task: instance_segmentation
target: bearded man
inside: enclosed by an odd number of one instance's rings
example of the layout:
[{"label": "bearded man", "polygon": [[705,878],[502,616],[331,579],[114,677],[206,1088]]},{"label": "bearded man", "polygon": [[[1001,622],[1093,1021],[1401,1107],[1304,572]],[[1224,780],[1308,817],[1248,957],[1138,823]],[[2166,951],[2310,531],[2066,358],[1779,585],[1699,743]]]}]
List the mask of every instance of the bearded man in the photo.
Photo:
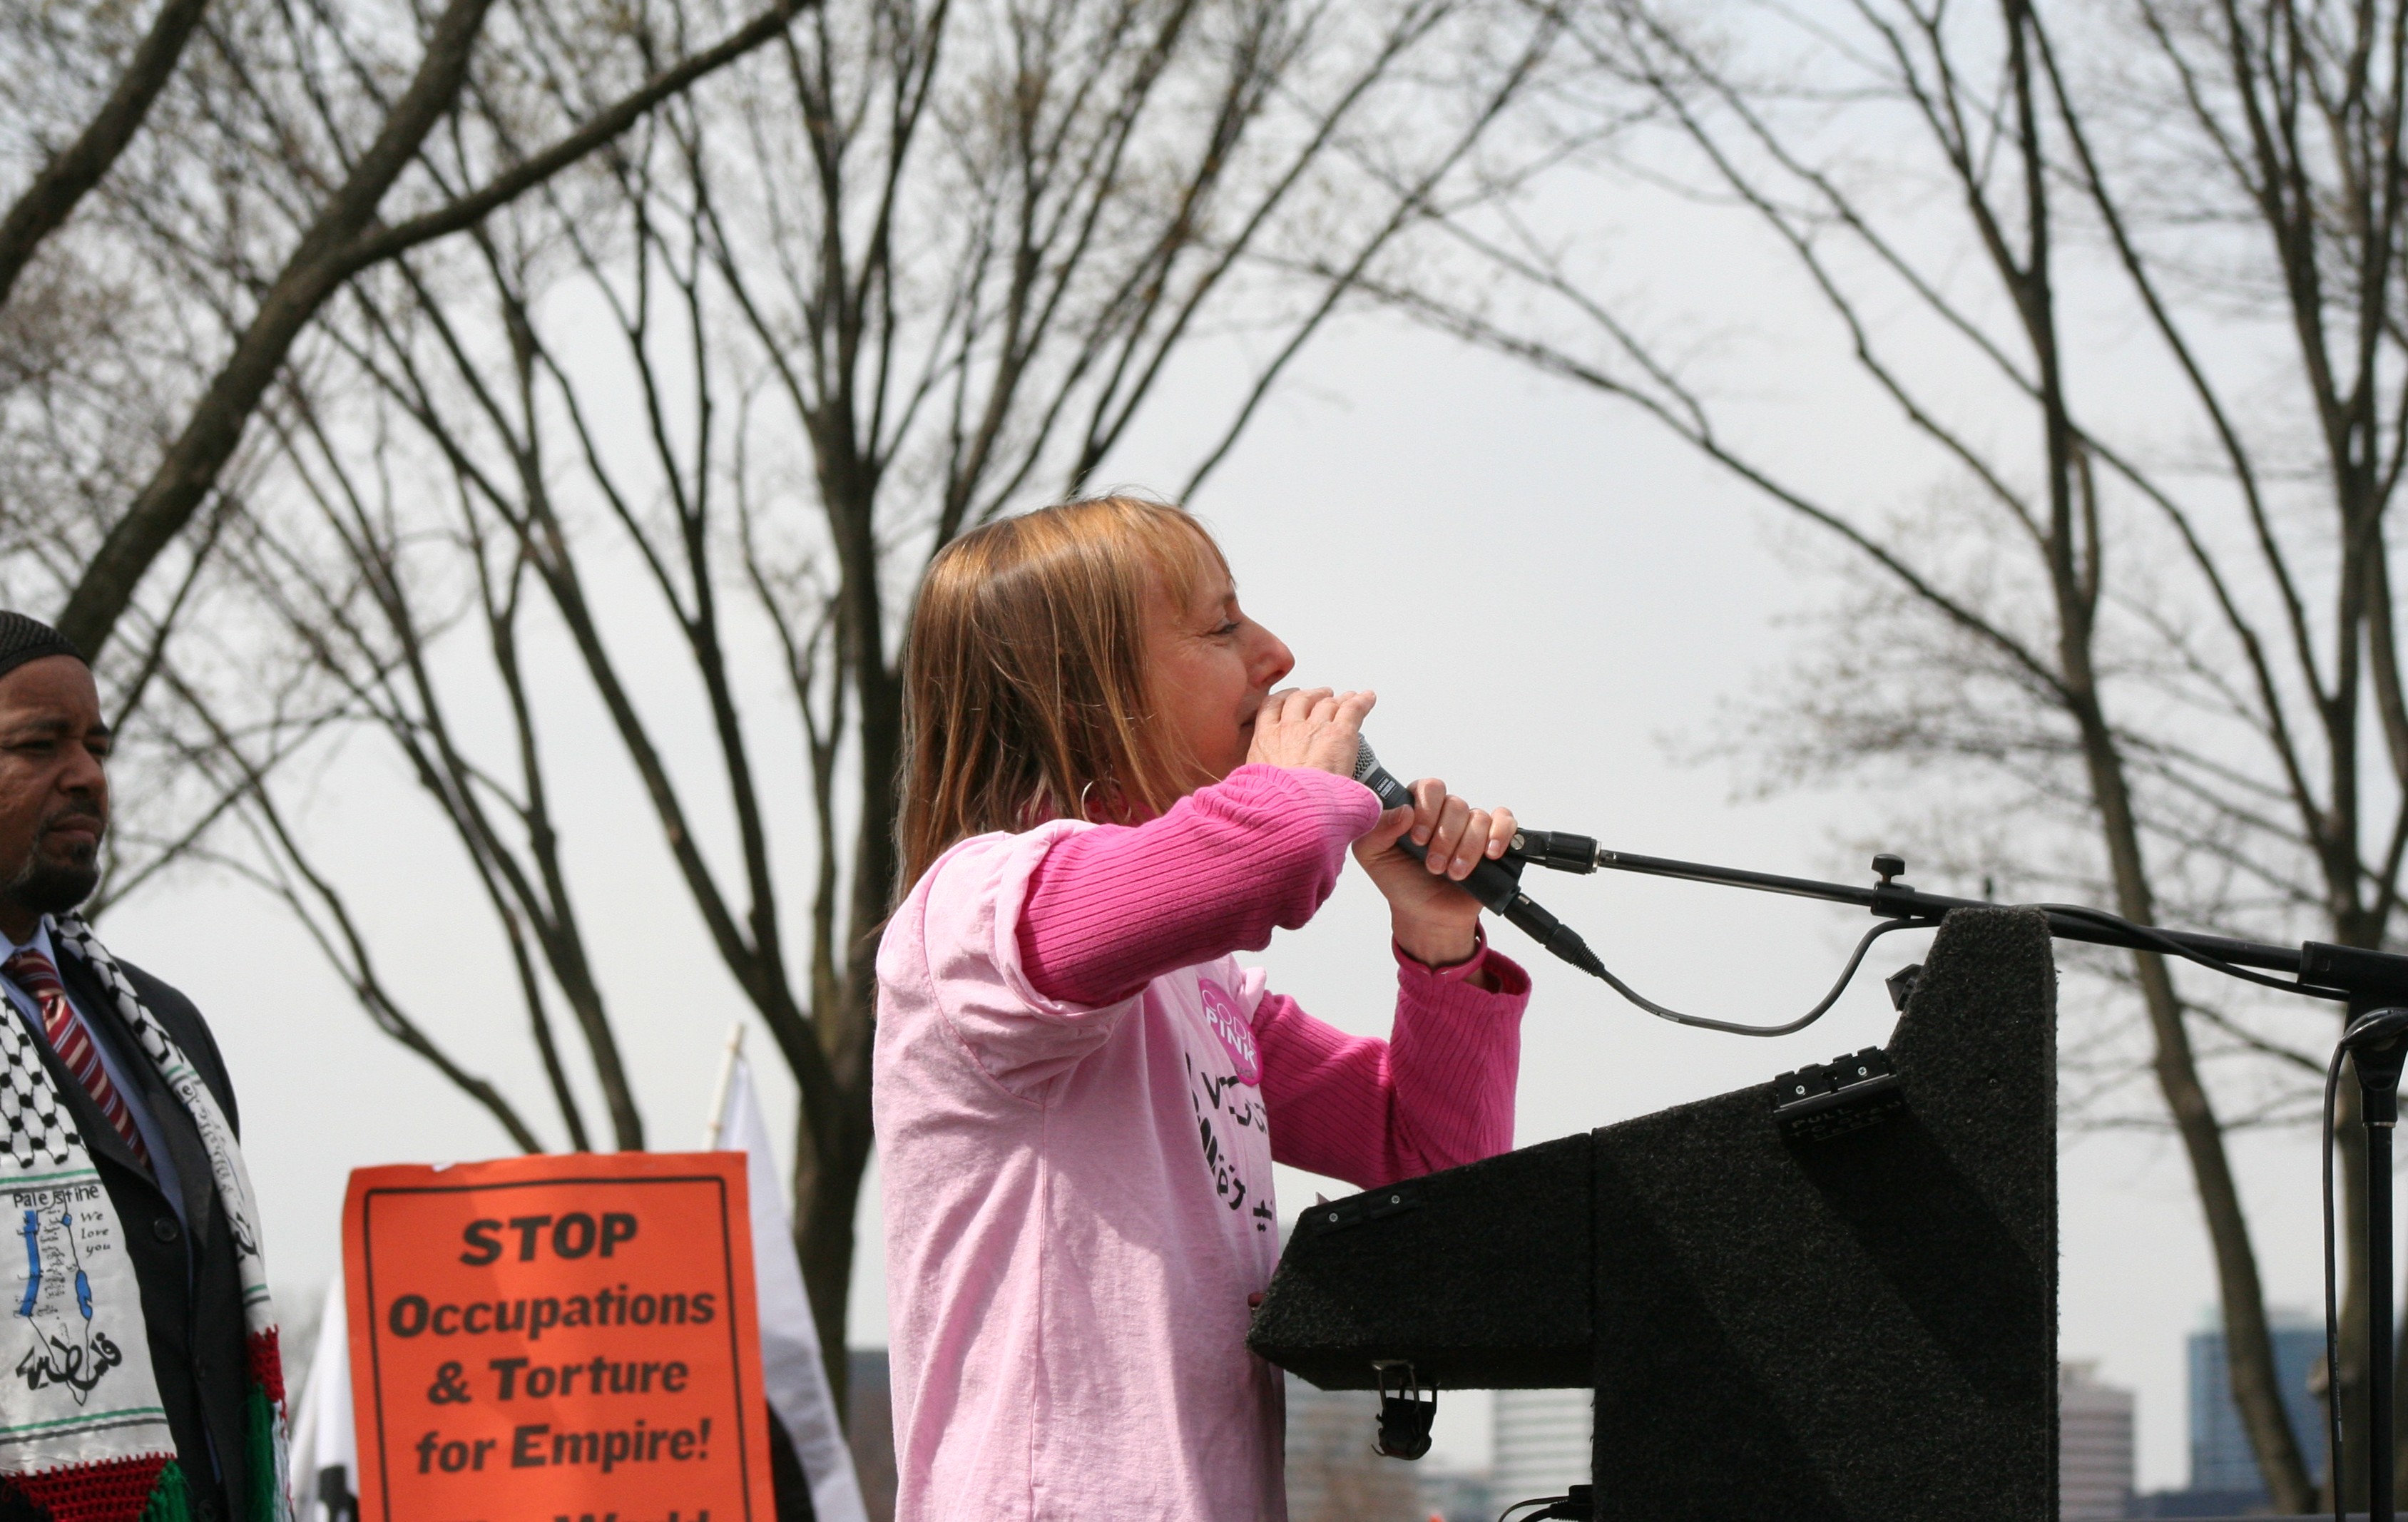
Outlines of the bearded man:
[{"label": "bearded man", "polygon": [[107,952],[75,911],[99,883],[98,850],[109,822],[108,730],[90,667],[68,641],[36,619],[0,610],[0,1230],[22,1239],[0,1270],[0,1522],[47,1518],[272,1522],[288,1515],[283,1478],[283,1392],[254,1205],[239,1151],[233,1088],[207,1024],[183,994]]}]

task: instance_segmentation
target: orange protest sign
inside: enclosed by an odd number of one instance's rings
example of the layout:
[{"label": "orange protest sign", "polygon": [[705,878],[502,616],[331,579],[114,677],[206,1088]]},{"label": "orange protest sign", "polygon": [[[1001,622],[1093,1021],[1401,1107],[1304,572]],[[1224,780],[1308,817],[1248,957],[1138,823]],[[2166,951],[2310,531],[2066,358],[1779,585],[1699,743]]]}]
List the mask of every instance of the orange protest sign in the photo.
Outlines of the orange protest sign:
[{"label": "orange protest sign", "polygon": [[712,1153],[545,1156],[439,1168],[410,1165],[355,1170],[346,1196],[344,1239],[362,1522],[546,1522],[614,1514],[618,1522],[770,1522],[772,1516],[744,1156]]}]

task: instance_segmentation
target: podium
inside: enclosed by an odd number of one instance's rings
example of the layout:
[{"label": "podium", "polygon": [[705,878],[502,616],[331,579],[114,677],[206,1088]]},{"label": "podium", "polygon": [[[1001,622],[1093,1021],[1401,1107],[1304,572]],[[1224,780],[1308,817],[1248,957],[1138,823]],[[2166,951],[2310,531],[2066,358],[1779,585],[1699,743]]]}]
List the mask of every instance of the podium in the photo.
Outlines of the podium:
[{"label": "podium", "polygon": [[2055,974],[2047,921],[2033,911],[1981,908],[1948,914],[1887,1045],[1740,1090],[1316,1207],[1300,1216],[1248,1338],[1254,1352],[1324,1389],[1379,1388],[1383,1363],[1440,1389],[1584,1387],[1595,1391],[1594,1506],[1598,1522],[1695,1518],[1810,1522],[2053,1522],[2057,1515]]}]

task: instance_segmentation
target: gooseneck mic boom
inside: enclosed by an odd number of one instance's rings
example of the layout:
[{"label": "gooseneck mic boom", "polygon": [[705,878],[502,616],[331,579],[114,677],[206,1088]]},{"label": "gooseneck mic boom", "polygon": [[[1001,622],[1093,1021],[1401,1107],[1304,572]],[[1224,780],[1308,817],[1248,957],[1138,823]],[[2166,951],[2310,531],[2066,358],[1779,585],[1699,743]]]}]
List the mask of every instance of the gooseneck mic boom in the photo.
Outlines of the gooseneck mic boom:
[{"label": "gooseneck mic boom", "polygon": [[[1522,892],[1519,882],[1520,861],[1502,862],[1482,858],[1458,886],[1540,942],[1550,953],[1594,976],[1607,977],[1606,969],[1579,935]],[[1359,740],[1354,777],[1377,794],[1384,809],[1412,808],[1415,802],[1409,789],[1383,768],[1368,740]],[[1397,844],[1417,859],[1426,859],[1426,848],[1413,842],[1409,834]]]}]

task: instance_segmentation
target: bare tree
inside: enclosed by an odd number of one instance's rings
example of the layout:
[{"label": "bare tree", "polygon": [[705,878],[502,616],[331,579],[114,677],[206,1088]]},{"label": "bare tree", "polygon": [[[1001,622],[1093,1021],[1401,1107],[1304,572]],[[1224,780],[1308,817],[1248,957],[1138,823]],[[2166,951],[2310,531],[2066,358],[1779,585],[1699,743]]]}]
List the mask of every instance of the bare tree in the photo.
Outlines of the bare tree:
[{"label": "bare tree", "polygon": [[[2075,874],[2140,923],[2166,915],[2265,936],[2300,929],[2357,947],[2391,940],[2408,833],[2408,737],[2384,525],[2403,462],[2401,121],[2408,15],[2401,6],[2147,0],[2048,18],[2029,0],[1976,7],[1863,0],[1814,23],[1741,7],[1682,23],[1645,0],[1565,7],[1587,78],[1556,102],[1571,125],[1650,114],[1662,132],[1626,135],[1582,165],[1642,172],[1723,204],[1770,236],[1871,393],[1856,451],[1897,450],[1899,419],[1939,486],[1920,511],[1885,519],[1756,432],[1759,417],[1578,255],[1506,208],[1452,219],[1464,266],[1492,292],[1501,272],[1520,299],[1465,299],[1463,283],[1393,280],[1384,294],[1429,322],[1637,409],[1841,547],[1861,594],[1803,697],[1780,709],[1787,761],[1833,769],[1934,762],[2023,816],[2068,823],[2085,844]],[[2277,1509],[2307,1510],[2314,1492],[2275,1381],[2257,1259],[2201,1051],[2244,1053],[2292,1095],[2322,1060],[2221,986],[2136,954],[2123,978],[2146,1017],[2147,1065],[2188,1160],[2215,1256],[2236,1400]],[[2363,1267],[2353,1262],[2338,1387],[2354,1448],[2365,1440]],[[2117,406],[2137,362],[2115,347],[2125,331],[2149,337],[2150,416]],[[2351,1215],[2363,1210],[2362,1161],[2347,1176]]]},{"label": "bare tree", "polygon": [[[518,9],[492,26],[485,0],[451,5],[433,17],[229,2],[165,7],[74,144],[48,160],[9,213],[8,278],[26,272],[32,295],[0,308],[0,551],[14,602],[39,603],[52,588],[73,589],[64,621],[96,653],[151,563],[179,536],[186,551],[177,577],[136,619],[139,647],[106,666],[122,729],[152,692],[166,691],[194,733],[141,730],[184,806],[166,829],[121,836],[100,903],[137,889],[179,856],[202,853],[239,866],[208,839],[220,824],[245,822],[265,847],[292,836],[270,798],[230,822],[230,805],[331,723],[372,713],[361,694],[318,684],[304,703],[283,686],[229,727],[164,660],[180,624],[214,616],[206,567],[265,451],[236,454],[255,409],[326,299],[357,273],[466,228],[582,160],[665,101],[781,34],[800,6],[784,2],[728,22],[699,49],[682,32],[633,46],[624,18]],[[290,854],[266,885],[300,912],[376,1023],[437,1066],[530,1149],[535,1135],[493,1084],[461,1069],[394,1002],[341,897],[325,875]],[[0,71],[0,92],[27,124],[46,120],[63,67],[101,66],[106,20],[62,9],[10,20],[30,46]],[[574,108],[515,84],[541,50],[589,84]],[[95,213],[31,258],[96,186]],[[623,1093],[609,1102],[621,1139],[641,1135]],[[538,1006],[538,1041],[556,1082],[563,1070]],[[607,1043],[594,1054],[607,1086],[618,1070]],[[587,1132],[571,1108],[566,1130],[582,1146]],[[153,115],[159,129],[136,145],[136,127]]]},{"label": "bare tree", "polygon": [[[402,78],[370,42],[386,19],[270,7],[267,18],[224,12],[201,29],[218,55],[219,89],[196,88],[195,109],[204,118],[229,102],[238,108],[217,123],[236,129],[214,143],[222,157],[194,165],[170,153],[168,178],[222,174],[262,147],[239,135],[266,112],[242,109],[242,95],[273,90],[280,69],[337,89],[313,96],[313,116],[285,120],[300,136],[277,140],[264,151],[281,160],[287,194],[243,230],[251,237],[280,237],[282,255],[222,313],[231,340],[136,495],[79,566],[58,625],[95,654],[106,645],[147,573],[207,503],[294,343],[330,296],[362,271],[471,225],[616,137],[667,98],[783,33],[800,0],[781,0],[689,55],[652,59],[639,83],[595,101],[538,148],[515,134],[485,145],[490,166],[478,179],[436,191],[420,179],[400,192],[407,215],[388,204],[437,124],[468,121],[453,111],[485,38],[492,0],[449,0],[423,27],[423,48]],[[11,282],[39,241],[121,156],[173,71],[184,33],[200,24],[196,7],[171,7],[90,129],[41,172],[11,210],[0,270]]]},{"label": "bare tree", "polygon": [[[558,717],[568,689],[602,715],[710,946],[802,1091],[795,1191],[797,1244],[838,1389],[858,1191],[872,1145],[867,1102],[877,938],[896,891],[894,775],[902,717],[896,637],[927,558],[968,525],[1086,481],[1130,429],[1179,354],[1204,337],[1256,353],[1198,472],[1218,457],[1338,298],[1279,274],[1314,255],[1361,269],[1412,233],[1548,56],[1553,22],[1444,0],[1335,7],[1274,0],[1032,0],[988,13],[889,1],[816,10],[777,46],[653,112],[623,139],[445,250],[404,254],[351,282],[267,401],[259,476],[217,549],[212,591],[314,671],[314,702],[274,723],[165,650],[161,715],[193,754],[217,749],[251,835],[207,846],[302,912],[379,1023],[443,1065],[373,972],[373,903],[290,826],[266,754],[321,711],[386,735],[448,825],[507,943],[563,1128],[576,1145],[592,1137],[550,1012],[566,1009],[622,1147],[645,1140],[565,859]],[[429,135],[419,162],[440,188],[473,179],[453,144],[503,140],[521,111],[587,119],[594,77],[571,49],[535,48],[507,93],[464,94],[468,126]],[[658,13],[637,45],[666,51],[716,17],[704,4]],[[537,1130],[506,1098],[469,1089],[523,1145]],[[568,651],[572,668],[528,669],[531,641]],[[634,658],[643,628],[662,633],[675,662]],[[452,715],[477,706],[509,717],[480,734]],[[779,834],[790,799],[805,836]]]}]

